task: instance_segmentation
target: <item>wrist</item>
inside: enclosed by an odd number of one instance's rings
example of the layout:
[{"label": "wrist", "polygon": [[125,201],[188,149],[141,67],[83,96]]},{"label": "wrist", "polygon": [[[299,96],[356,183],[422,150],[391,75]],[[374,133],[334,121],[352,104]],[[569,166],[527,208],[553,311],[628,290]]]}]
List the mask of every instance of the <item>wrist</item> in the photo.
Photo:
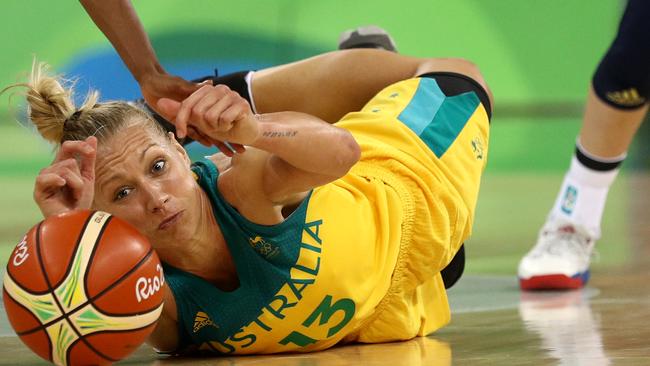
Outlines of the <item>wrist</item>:
[{"label": "wrist", "polygon": [[253,122],[256,127],[254,136],[249,143],[245,145],[261,149],[263,144],[264,144],[263,139],[263,133],[267,127],[268,122],[264,122],[262,117],[258,114],[253,114],[252,116]]},{"label": "wrist", "polygon": [[296,126],[292,126],[275,121],[267,115],[263,115],[255,114],[253,117],[255,120],[257,127],[256,137],[253,140],[249,146],[268,151],[273,149],[278,144],[286,144],[288,139],[295,137],[297,133]]},{"label": "wrist", "polygon": [[146,65],[141,66],[132,70],[132,73],[137,82],[140,84],[146,83],[147,81],[156,77],[162,75],[166,74],[166,72],[158,62],[154,62]]}]

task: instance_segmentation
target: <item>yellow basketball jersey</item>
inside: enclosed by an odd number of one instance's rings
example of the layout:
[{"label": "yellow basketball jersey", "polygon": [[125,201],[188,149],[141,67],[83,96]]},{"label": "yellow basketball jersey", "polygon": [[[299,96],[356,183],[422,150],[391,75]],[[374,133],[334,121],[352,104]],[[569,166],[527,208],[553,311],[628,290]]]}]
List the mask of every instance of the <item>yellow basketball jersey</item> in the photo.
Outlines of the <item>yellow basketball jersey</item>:
[{"label": "yellow basketball jersey", "polygon": [[[316,189],[284,225],[284,231],[297,230],[299,243],[290,248],[275,242],[273,228],[247,223],[238,218],[232,222],[245,230],[257,260],[249,281],[260,281],[275,276],[282,278],[271,293],[265,292],[265,286],[246,292],[242,291],[237,299],[242,314],[249,303],[263,301],[251,311],[256,315],[238,329],[232,328],[219,339],[210,340],[210,334],[216,336],[237,313],[215,322],[220,315],[216,296],[214,309],[188,306],[182,302],[194,296],[205,296],[202,291],[192,294],[188,288],[173,278],[169,281],[182,311],[187,313],[187,333],[206,332],[205,336],[193,338],[203,348],[225,353],[270,353],[294,351],[304,352],[325,349],[343,341],[376,342],[403,340],[430,333],[446,324],[451,319],[446,293],[439,273],[451,260],[462,243],[470,234],[481,174],[486,162],[488,143],[488,116],[473,91],[450,98],[444,95],[433,79],[417,78],[396,83],[384,89],[360,111],[348,114],[336,125],[351,131],[362,148],[361,160],[341,179]],[[239,272],[252,261],[236,263]],[[249,302],[241,301],[242,296],[252,296]],[[295,255],[282,256],[295,248]],[[233,254],[236,262],[239,255],[236,248]],[[223,200],[216,192],[213,200]],[[197,320],[191,323],[194,312]]]}]

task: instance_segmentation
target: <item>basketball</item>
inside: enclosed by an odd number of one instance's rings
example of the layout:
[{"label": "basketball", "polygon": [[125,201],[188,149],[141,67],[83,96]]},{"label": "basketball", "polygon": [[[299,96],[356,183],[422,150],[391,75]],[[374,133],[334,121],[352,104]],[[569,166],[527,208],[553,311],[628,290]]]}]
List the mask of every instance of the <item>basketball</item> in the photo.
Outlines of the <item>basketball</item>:
[{"label": "basketball", "polygon": [[10,257],[3,283],[3,300],[10,324],[23,342],[41,357],[58,365],[100,365],[115,362],[127,356],[139,347],[153,330],[162,309],[162,287],[164,280],[160,261],[146,238],[126,222],[105,212],[82,210],[48,218],[33,227],[16,247]]}]

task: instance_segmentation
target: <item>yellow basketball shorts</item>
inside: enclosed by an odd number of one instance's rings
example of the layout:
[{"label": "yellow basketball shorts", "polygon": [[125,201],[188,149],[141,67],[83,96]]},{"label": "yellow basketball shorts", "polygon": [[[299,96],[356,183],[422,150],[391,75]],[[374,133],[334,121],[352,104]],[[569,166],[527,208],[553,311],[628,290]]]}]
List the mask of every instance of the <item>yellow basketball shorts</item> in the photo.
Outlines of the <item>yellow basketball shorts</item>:
[{"label": "yellow basketball shorts", "polygon": [[[487,162],[489,134],[490,107],[486,92],[479,84],[463,75],[448,73],[433,73],[391,84],[371,99],[361,111],[348,114],[336,125],[350,131],[361,145],[362,157],[350,173],[380,179],[400,195],[399,209],[404,212],[402,221],[395,224],[394,230],[401,230],[400,252],[389,292],[377,309],[377,316],[353,340],[371,342],[382,340],[382,334],[402,334],[397,338],[407,339],[416,335],[426,335],[450,321],[445,289],[439,274],[451,261],[464,241],[471,233],[481,176]],[[401,324],[405,329],[395,330],[396,324]]]}]

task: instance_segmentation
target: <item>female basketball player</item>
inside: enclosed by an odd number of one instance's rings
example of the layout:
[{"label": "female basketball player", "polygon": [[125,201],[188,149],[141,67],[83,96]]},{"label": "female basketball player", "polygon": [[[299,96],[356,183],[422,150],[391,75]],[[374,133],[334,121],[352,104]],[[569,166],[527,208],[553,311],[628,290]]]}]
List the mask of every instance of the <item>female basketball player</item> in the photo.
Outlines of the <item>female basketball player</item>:
[{"label": "female basketball player", "polygon": [[[98,103],[94,94],[79,108],[74,107],[68,90],[36,66],[28,91],[30,117],[44,138],[60,146],[54,162],[36,178],[34,197],[45,217],[80,208],[103,210],[125,219],[147,236],[165,264],[164,311],[149,342],[161,352],[179,352],[189,348],[239,354],[321,350],[342,342],[377,342],[407,339],[432,332],[449,322],[450,312],[440,273],[470,234],[482,170],[487,160],[490,106],[489,92],[479,72],[471,63],[457,59],[418,59],[380,50],[354,50],[329,53],[291,64],[255,72],[250,79],[251,100],[260,114],[253,114],[247,101],[223,85],[204,85],[181,103],[162,99],[158,106],[179,125],[190,121],[204,141],[227,141],[248,147],[230,158],[220,153],[192,164],[183,148],[141,109],[124,102]],[[336,124],[325,123],[331,116],[343,116]]]}]

